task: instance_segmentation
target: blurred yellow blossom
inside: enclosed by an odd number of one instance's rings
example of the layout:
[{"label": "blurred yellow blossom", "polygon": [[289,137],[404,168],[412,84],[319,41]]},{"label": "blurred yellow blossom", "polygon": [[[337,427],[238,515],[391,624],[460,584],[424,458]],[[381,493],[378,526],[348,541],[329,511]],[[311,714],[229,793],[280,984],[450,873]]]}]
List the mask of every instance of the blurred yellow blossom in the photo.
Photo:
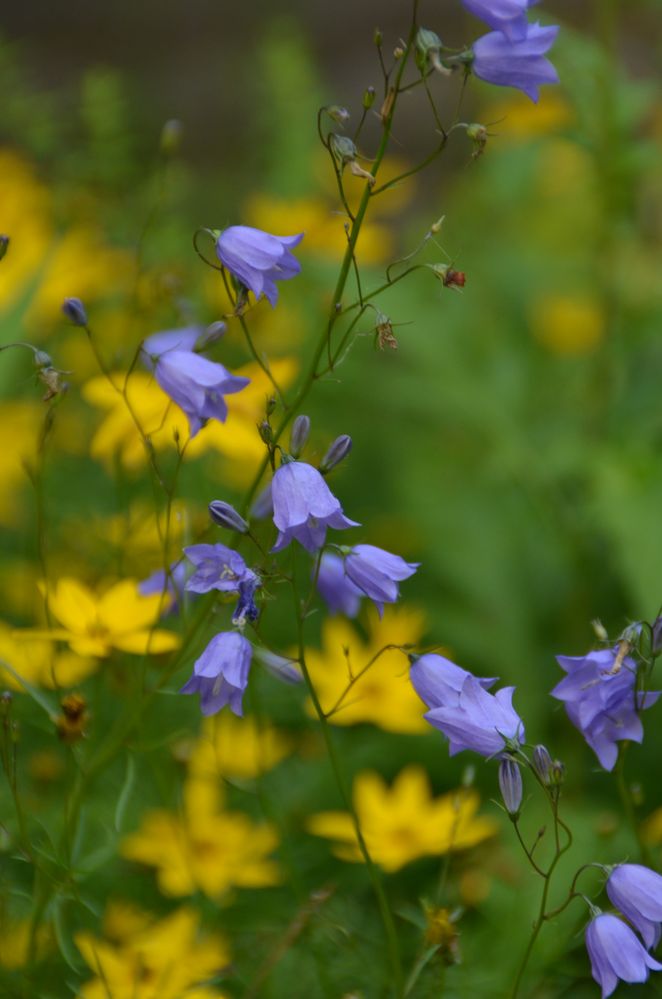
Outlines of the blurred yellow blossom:
[{"label": "blurred yellow blossom", "polygon": [[50,612],[64,627],[45,630],[25,630],[24,635],[68,642],[73,651],[85,656],[108,656],[113,648],[136,654],[154,654],[173,650],[179,646],[180,640],[176,634],[154,627],[162,609],[162,594],[143,596],[139,593],[135,579],[126,579],[112,585],[101,594],[96,594],[80,581],[64,576],[53,586],[43,587]]},{"label": "blurred yellow blossom", "polygon": [[[83,397],[92,405],[107,412],[94,435],[91,445],[91,456],[111,464],[117,455],[128,468],[141,468],[146,460],[144,443],[135,421],[156,451],[173,446],[177,437],[183,446],[189,439],[188,421],[182,410],[171,401],[148,372],[132,372],[126,383],[126,399],[101,375],[84,384]],[[266,396],[274,390],[265,373],[253,362],[233,372],[252,381],[242,392],[227,397],[228,419],[224,424],[212,419],[187,446],[186,454],[192,458],[212,448],[240,464],[240,477],[251,476],[264,454],[264,446],[256,430],[256,424],[264,414]],[[281,387],[286,388],[294,378],[298,366],[292,358],[276,359],[271,366],[273,375]],[[126,376],[116,373],[113,377],[116,386],[124,386]]]},{"label": "blurred yellow blossom", "polygon": [[387,731],[409,733],[426,732],[429,728],[423,717],[426,708],[409,682],[407,657],[398,649],[386,650],[366,669],[367,664],[388,645],[402,646],[416,643],[423,633],[424,618],[421,612],[410,608],[386,608],[381,621],[374,609],[369,610],[369,636],[366,642],[349,622],[339,617],[327,619],[322,626],[322,650],[308,649],[306,653],[307,665],[324,711],[330,713],[330,719],[334,724],[347,725],[363,722],[370,722]]},{"label": "blurred yellow blossom", "polygon": [[[0,909],[0,966],[10,969],[21,968],[27,964],[30,946],[31,920],[27,919],[12,921],[8,919],[5,912]],[[52,936],[50,929],[43,924],[37,931],[37,957],[41,959],[51,946]]]},{"label": "blurred yellow blossom", "polygon": [[97,668],[96,660],[81,657],[72,652],[55,652],[52,642],[17,631],[0,621],[0,684],[15,690],[25,689],[9,670],[2,668],[2,662],[7,663],[16,674],[33,686],[51,689],[70,687],[82,681]]},{"label": "blurred yellow blossom", "polygon": [[229,948],[221,935],[200,934],[200,914],[191,908],[184,907],[159,920],[126,904],[110,902],[104,921],[104,940],[84,931],[75,935],[75,942],[85,961],[97,977],[83,985],[79,993],[82,999],[153,999],[223,999],[222,992],[203,983],[219,974],[230,962]]},{"label": "blurred yellow blossom", "polygon": [[[434,856],[469,848],[494,835],[498,829],[498,823],[493,818],[476,816],[480,798],[475,791],[462,788],[433,799],[427,775],[422,767],[411,765],[400,772],[390,788],[376,772],[363,771],[354,780],[353,800],[362,833],[372,859],[387,872],[392,872],[423,856]],[[341,859],[357,863],[363,860],[357,841],[353,820],[348,812],[324,812],[312,816],[307,824],[310,833],[337,841],[332,851]]]},{"label": "blurred yellow blossom", "polygon": [[6,311],[14,305],[27,301],[26,321],[32,326],[40,329],[61,320],[60,307],[65,297],[75,295],[87,301],[106,295],[110,286],[115,294],[130,277],[132,267],[131,256],[125,251],[108,247],[98,230],[86,224],[75,224],[64,233],[58,232],[55,225],[52,199],[47,187],[37,179],[34,167],[22,157],[7,149],[0,149],[0,170],[3,180],[0,196],[0,213],[4,230],[11,238],[10,250],[4,260],[0,277],[0,311]]},{"label": "blurred yellow blossom", "polygon": [[259,721],[253,716],[238,718],[229,712],[222,712],[205,720],[201,735],[195,743],[189,758],[189,773],[192,779],[219,782],[226,778],[251,779],[271,769],[291,752],[292,742],[288,737],[272,726]]},{"label": "blurred yellow blossom", "polygon": [[37,448],[39,431],[43,420],[43,405],[22,401],[0,402],[0,478],[2,485],[0,492],[0,524],[13,525],[19,509],[19,493],[29,481],[24,464],[34,465]]},{"label": "blurred yellow blossom", "polygon": [[642,824],[641,831],[644,840],[647,844],[654,845],[658,845],[662,844],[662,806],[650,814]]},{"label": "blurred yellow blossom", "polygon": [[500,145],[503,138],[511,138],[524,140],[557,133],[571,124],[574,118],[573,110],[564,97],[553,91],[542,91],[538,104],[534,104],[523,94],[514,94],[505,100],[492,102],[483,110],[481,119],[483,123],[494,122],[490,130],[498,134]]},{"label": "blurred yellow blossom", "polygon": [[235,887],[264,887],[280,883],[280,873],[277,863],[267,857],[279,843],[274,828],[267,824],[256,825],[247,815],[217,810],[220,787],[211,789],[207,781],[192,780],[185,785],[183,814],[179,815],[162,809],[148,811],[144,817],[139,831],[126,837],[121,844],[120,853],[127,859],[155,867],[160,890],[167,896],[184,896],[200,890],[215,900]]},{"label": "blurred yellow blossom", "polygon": [[561,355],[579,355],[589,352],[601,342],[605,333],[605,314],[598,301],[587,295],[576,295],[542,295],[533,302],[530,309],[530,323],[533,334],[538,341],[554,353]]}]

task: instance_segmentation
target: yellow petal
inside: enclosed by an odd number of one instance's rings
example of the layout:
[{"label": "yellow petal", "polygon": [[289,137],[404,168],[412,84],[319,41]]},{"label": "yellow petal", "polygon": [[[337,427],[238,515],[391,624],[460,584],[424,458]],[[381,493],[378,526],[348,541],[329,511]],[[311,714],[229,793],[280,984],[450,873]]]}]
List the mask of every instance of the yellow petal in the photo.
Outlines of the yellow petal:
[{"label": "yellow petal", "polygon": [[174,633],[164,630],[157,629],[149,631],[137,631],[131,634],[113,636],[111,640],[113,646],[119,650],[140,655],[147,654],[158,654],[171,651],[178,648],[181,643],[180,637]]}]

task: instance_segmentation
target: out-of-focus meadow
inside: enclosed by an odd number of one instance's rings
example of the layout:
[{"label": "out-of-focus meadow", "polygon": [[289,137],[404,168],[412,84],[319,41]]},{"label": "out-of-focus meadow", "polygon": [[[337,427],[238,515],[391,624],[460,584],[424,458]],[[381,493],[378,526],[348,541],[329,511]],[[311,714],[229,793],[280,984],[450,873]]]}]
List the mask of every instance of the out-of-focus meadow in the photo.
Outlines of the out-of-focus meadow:
[{"label": "out-of-focus meadow", "polygon": [[[306,233],[297,253],[303,274],[283,287],[275,311],[263,299],[251,312],[252,336],[283,387],[294,387],[317,340],[346,244],[336,182],[315,128],[318,105],[341,102],[358,118],[363,89],[379,77],[370,26],[344,4],[341,19],[351,42],[336,72],[313,23],[277,11],[255,19],[245,58],[216,66],[207,120],[197,117],[193,94],[166,126],[162,103],[140,71],[77,54],[77,74],[38,70],[29,37],[0,43],[0,230],[11,238],[0,268],[0,340],[27,342],[48,353],[68,390],[45,402],[29,348],[0,352],[0,652],[2,684],[12,695],[2,701],[0,995],[155,999],[389,994],[374,901],[304,693],[253,668],[243,722],[224,712],[201,725],[197,700],[176,695],[209,633],[195,635],[195,604],[187,598],[182,618],[163,616],[145,659],[146,639],[163,599],[139,597],[135,583],[180,557],[183,544],[219,538],[208,529],[207,503],[217,497],[239,504],[265,452],[256,428],[270,387],[233,324],[222,341],[222,363],[253,382],[229,401],[229,423],[208,425],[179,457],[188,424],[135,357],[142,339],[156,331],[219,320],[230,308],[221,279],[194,252],[191,233],[200,226],[252,225],[276,234]],[[461,132],[434,166],[376,198],[356,250],[364,287],[381,285],[386,265],[413,252],[435,221],[444,219],[420,260],[452,264],[467,275],[464,289],[451,289],[422,268],[377,299],[393,325],[398,349],[376,350],[375,318],[366,311],[346,359],[310,395],[311,461],[341,432],[353,436],[352,456],[333,475],[347,515],[364,524],[363,539],[422,565],[381,621],[371,608],[356,623],[318,613],[309,624],[310,668],[325,707],[343,693],[347,648],[358,662],[388,643],[440,648],[465,667],[514,685],[529,740],[546,743],[567,765],[566,805],[579,850],[600,861],[634,851],[613,785],[549,692],[561,677],[554,655],[580,655],[594,643],[593,618],[617,636],[630,619],[654,619],[662,601],[662,289],[660,283],[662,117],[645,33],[654,4],[604,3],[564,26],[553,54],[562,85],[544,88],[537,107],[517,92],[469,81],[466,119],[489,123],[490,139],[479,157]],[[395,652],[332,727],[373,858],[382,869],[409,964],[433,942],[446,956],[425,966],[411,995],[486,996],[504,995],[526,943],[537,897],[496,797],[493,767],[449,754],[412,689],[404,698]],[[575,912],[564,913],[561,931],[542,936],[531,964],[543,981],[535,996],[595,996]],[[649,714],[644,744],[630,749],[639,816],[654,855],[662,843],[659,706]],[[395,131],[384,175],[395,176],[436,140],[418,102]],[[103,365],[120,379],[128,372],[131,410],[106,380],[84,331],[66,322],[60,307],[67,295],[82,299]],[[467,15],[426,5],[424,21],[460,44],[469,31]],[[266,602],[265,625],[271,646],[287,653],[296,643],[285,613],[270,610]],[[146,690],[151,702],[124,741],[122,724]],[[161,484],[135,428],[132,408],[149,436]],[[534,801],[524,819],[532,837],[544,818]],[[449,796],[464,784],[460,827]],[[361,145],[370,153],[378,129],[370,118]],[[390,45],[406,30],[389,11]],[[365,182],[346,180],[355,204]]]}]

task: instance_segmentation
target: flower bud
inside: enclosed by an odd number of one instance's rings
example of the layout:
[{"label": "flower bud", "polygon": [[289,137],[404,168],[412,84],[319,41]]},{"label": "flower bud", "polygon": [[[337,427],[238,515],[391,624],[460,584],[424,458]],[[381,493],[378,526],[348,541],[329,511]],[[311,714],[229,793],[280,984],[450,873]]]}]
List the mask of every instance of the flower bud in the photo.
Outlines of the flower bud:
[{"label": "flower bud", "polygon": [[608,633],[604,626],[600,620],[596,618],[590,622],[592,626],[597,639],[601,642],[608,642]]},{"label": "flower bud", "polygon": [[341,435],[332,442],[327,451],[320,464],[319,469],[322,473],[327,473],[341,462],[350,453],[352,446],[352,438],[348,435]]},{"label": "flower bud", "polygon": [[298,458],[306,445],[310,432],[310,418],[303,414],[296,417],[293,423],[290,438],[290,452],[293,457]]},{"label": "flower bud", "polygon": [[33,357],[35,366],[38,369],[48,368],[53,366],[52,358],[46,352],[39,349],[35,349]]},{"label": "flower bud", "polygon": [[262,441],[269,446],[273,442],[273,431],[268,419],[263,419],[257,426],[258,432]]},{"label": "flower bud", "polygon": [[227,330],[227,325],[222,321],[215,321],[207,327],[195,343],[195,350],[198,352],[203,351],[223,337]]},{"label": "flower bud", "polygon": [[416,62],[422,72],[425,72],[430,64],[437,72],[447,76],[451,71],[441,63],[440,52],[443,45],[438,35],[430,29],[420,28],[416,37]]},{"label": "flower bud", "polygon": [[485,125],[478,123],[470,123],[466,129],[466,135],[472,141],[474,148],[472,158],[476,159],[483,153],[487,143],[488,133]]},{"label": "flower bud", "polygon": [[0,234],[0,261],[4,258],[7,252],[10,241],[10,237],[5,234]]},{"label": "flower bud", "polygon": [[179,152],[181,144],[183,129],[182,122],[178,119],[169,119],[164,125],[162,129],[159,143],[161,152],[166,156],[172,156]]},{"label": "flower bud", "polygon": [[374,86],[369,86],[365,91],[363,97],[363,107],[368,111],[373,105],[375,100],[376,92]]},{"label": "flower bud", "polygon": [[551,779],[553,762],[550,754],[544,745],[538,745],[534,748],[533,755],[533,766],[536,773],[542,782],[547,786],[551,783]]},{"label": "flower bud", "polygon": [[325,106],[325,111],[330,118],[343,128],[349,121],[351,116],[349,111],[344,107],[336,105]]},{"label": "flower bud", "polygon": [[393,51],[393,56],[397,61],[403,57],[405,50],[402,46],[396,46]]},{"label": "flower bud", "polygon": [[217,500],[211,502],[208,507],[210,516],[213,522],[221,527],[241,533],[245,533],[249,530],[249,525],[239,513],[228,503],[224,501]]},{"label": "flower bud", "polygon": [[86,311],[80,299],[75,297],[70,297],[65,299],[62,305],[62,311],[66,317],[73,324],[80,327],[87,327],[88,321]]},{"label": "flower bud", "polygon": [[464,272],[458,271],[448,264],[433,264],[427,265],[440,280],[444,286],[456,289],[464,287],[466,280],[466,276]]},{"label": "flower bud", "polygon": [[565,765],[559,760],[554,760],[552,763],[550,778],[550,785],[554,787],[559,787],[565,782]]},{"label": "flower bud", "polygon": [[357,147],[351,138],[333,133],[329,137],[330,147],[333,154],[342,166],[343,166],[355,160],[358,154]]},{"label": "flower bud", "polygon": [[267,417],[271,416],[276,409],[277,401],[274,395],[267,398],[266,407],[266,413]]},{"label": "flower bud", "polygon": [[376,27],[373,38],[374,43],[377,47],[381,47],[383,40],[383,35],[380,29]]},{"label": "flower bud", "polygon": [[395,350],[398,348],[398,342],[393,332],[392,324],[389,317],[378,311],[375,329],[375,344],[376,348],[383,351],[387,348]]},{"label": "flower bud", "polygon": [[507,812],[514,820],[519,814],[523,791],[522,779],[518,763],[506,756],[500,763],[498,777],[502,798]]}]

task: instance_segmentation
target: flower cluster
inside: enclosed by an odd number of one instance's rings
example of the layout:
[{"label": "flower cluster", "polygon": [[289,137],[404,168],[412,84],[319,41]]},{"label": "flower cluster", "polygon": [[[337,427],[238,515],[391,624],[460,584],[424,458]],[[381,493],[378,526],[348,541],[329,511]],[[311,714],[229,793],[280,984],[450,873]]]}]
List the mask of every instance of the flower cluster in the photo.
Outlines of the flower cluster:
[{"label": "flower cluster", "polygon": [[659,692],[636,692],[637,665],[632,657],[619,655],[619,646],[610,649],[595,650],[582,657],[557,656],[557,661],[568,675],[552,690],[551,695],[564,702],[570,720],[580,731],[605,770],[613,770],[618,754],[617,742],[623,740],[642,742],[644,729],[639,715],[641,711],[653,705],[660,696]]},{"label": "flower cluster", "polygon": [[537,23],[528,23],[527,10],[535,0],[462,0],[465,7],[495,30],[478,39],[473,45],[471,67],[475,75],[488,83],[520,89],[534,101],[538,101],[538,87],[542,84],[559,82],[557,72],[545,55],[554,42],[559,30],[557,26],[544,27]]}]

